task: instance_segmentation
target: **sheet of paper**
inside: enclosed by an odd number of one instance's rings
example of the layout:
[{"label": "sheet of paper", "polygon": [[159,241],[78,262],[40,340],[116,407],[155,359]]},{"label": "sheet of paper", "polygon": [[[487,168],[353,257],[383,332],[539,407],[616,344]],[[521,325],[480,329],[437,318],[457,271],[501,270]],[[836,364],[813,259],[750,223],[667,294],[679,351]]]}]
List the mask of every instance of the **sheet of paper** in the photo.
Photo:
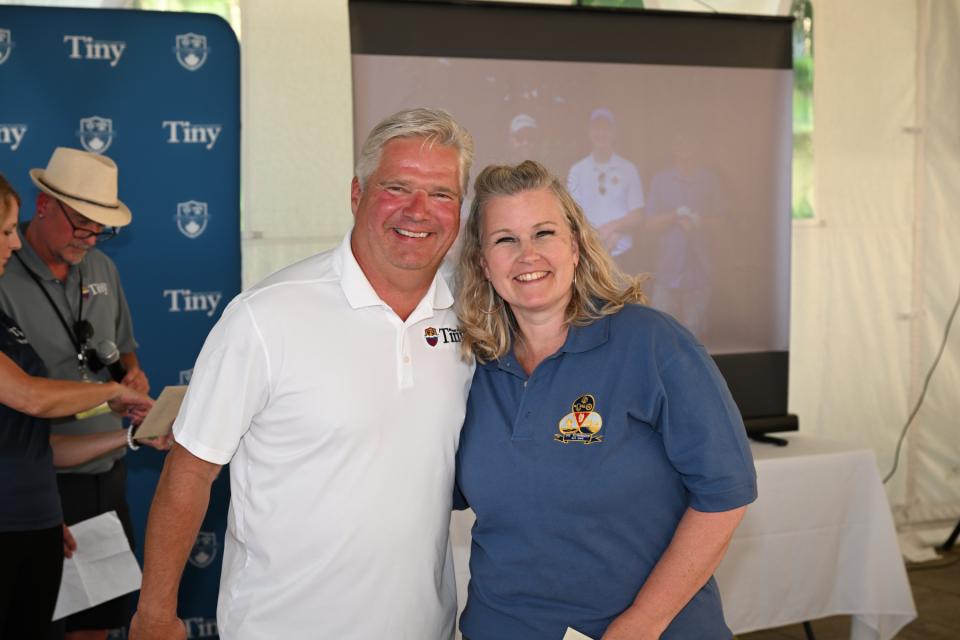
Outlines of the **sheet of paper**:
[{"label": "sheet of paper", "polygon": [[169,433],[175,420],[187,389],[186,385],[165,386],[156,402],[142,423],[133,434],[136,439],[142,439],[163,436]]},{"label": "sheet of paper", "polygon": [[562,640],[592,640],[590,637],[573,629],[568,627],[564,636]]},{"label": "sheet of paper", "polygon": [[141,584],[141,571],[115,511],[111,511],[75,524],[69,528],[77,543],[77,548],[72,557],[64,560],[63,576],[54,613],[53,620],[57,620],[73,613],[84,610],[119,596],[139,589]]}]

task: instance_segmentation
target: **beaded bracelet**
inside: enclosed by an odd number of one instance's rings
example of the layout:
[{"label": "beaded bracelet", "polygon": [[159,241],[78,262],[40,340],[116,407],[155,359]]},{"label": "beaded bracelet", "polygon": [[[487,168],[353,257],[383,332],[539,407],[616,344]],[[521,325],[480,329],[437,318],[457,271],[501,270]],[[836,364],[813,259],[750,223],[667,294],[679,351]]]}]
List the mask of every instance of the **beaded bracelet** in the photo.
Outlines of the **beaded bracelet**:
[{"label": "beaded bracelet", "polygon": [[140,445],[136,444],[133,439],[132,434],[134,427],[133,425],[130,425],[127,430],[126,435],[127,445],[129,449],[134,450],[138,450],[140,447]]}]

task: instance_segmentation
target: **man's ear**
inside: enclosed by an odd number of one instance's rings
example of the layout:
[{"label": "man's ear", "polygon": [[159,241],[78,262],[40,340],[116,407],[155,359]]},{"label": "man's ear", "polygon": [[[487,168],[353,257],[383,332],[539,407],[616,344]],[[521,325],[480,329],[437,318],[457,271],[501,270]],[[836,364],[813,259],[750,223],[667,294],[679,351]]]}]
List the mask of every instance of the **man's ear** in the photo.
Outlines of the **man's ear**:
[{"label": "man's ear", "polygon": [[351,186],[351,209],[355,217],[358,210],[360,200],[363,193],[358,179],[356,176],[352,179]]}]

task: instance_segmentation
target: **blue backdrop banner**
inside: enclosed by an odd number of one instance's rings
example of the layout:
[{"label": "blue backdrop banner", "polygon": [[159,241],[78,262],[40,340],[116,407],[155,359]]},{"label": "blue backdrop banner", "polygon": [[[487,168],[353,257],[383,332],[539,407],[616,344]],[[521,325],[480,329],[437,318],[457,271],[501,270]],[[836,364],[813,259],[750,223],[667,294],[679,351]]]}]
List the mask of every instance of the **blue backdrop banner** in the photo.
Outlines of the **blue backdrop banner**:
[{"label": "blue backdrop banner", "polygon": [[[69,146],[107,155],[116,161],[120,170],[120,197],[133,211],[133,222],[103,248],[118,266],[132,312],[139,357],[155,395],[166,385],[187,383],[203,341],[228,301],[240,291],[239,156],[239,47],[231,27],[216,15],[107,10],[56,9],[0,6],[0,170],[23,196],[22,218],[31,218],[36,191],[27,175],[30,168],[45,166],[55,146]],[[181,590],[180,613],[187,623],[189,638],[217,638],[215,612],[228,498],[226,473],[215,482],[210,508],[190,556]],[[160,453],[144,449],[128,457],[129,479],[128,493],[141,561],[146,517],[163,460]],[[113,634],[125,638],[125,629]]]}]

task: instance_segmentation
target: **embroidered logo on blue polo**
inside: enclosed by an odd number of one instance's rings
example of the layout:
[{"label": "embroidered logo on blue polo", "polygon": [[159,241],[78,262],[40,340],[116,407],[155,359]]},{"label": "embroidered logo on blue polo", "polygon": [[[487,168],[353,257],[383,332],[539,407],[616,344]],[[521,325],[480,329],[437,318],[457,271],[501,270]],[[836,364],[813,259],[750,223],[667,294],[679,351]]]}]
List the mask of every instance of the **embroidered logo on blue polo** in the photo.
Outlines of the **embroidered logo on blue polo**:
[{"label": "embroidered logo on blue polo", "polygon": [[424,336],[425,340],[429,346],[434,347],[441,344],[461,343],[463,335],[461,330],[457,328],[443,327],[438,329],[433,327],[427,327],[424,331]]},{"label": "embroidered logo on blue polo", "polygon": [[579,396],[572,404],[571,411],[560,420],[558,425],[559,433],[553,435],[553,439],[564,444],[577,443],[588,445],[603,442],[603,436],[599,435],[603,422],[601,415],[596,410],[596,400],[590,393]]}]

